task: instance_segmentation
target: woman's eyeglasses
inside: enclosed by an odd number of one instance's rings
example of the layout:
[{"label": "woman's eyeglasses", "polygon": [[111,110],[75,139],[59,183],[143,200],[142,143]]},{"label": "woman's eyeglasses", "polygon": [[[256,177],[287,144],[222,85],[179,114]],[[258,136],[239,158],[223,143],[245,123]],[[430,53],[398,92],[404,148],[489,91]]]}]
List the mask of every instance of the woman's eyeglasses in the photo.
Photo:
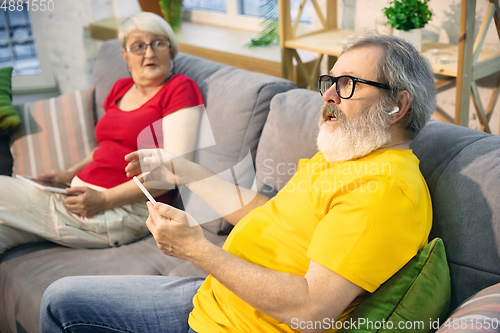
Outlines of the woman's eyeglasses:
[{"label": "woman's eyeglasses", "polygon": [[394,89],[387,85],[380,83],[372,81],[361,79],[348,75],[344,75],[336,77],[328,75],[320,75],[318,84],[320,93],[322,95],[334,84],[336,84],[336,91],[339,97],[343,99],[347,99],[351,98],[354,92],[355,88],[357,82],[366,84],[374,86],[383,89]]},{"label": "woman's eyeglasses", "polygon": [[163,51],[167,50],[171,43],[167,40],[155,40],[148,44],[146,43],[136,43],[126,47],[125,49],[130,52],[136,55],[144,55],[146,52],[148,47],[150,46],[153,52],[154,51]]}]

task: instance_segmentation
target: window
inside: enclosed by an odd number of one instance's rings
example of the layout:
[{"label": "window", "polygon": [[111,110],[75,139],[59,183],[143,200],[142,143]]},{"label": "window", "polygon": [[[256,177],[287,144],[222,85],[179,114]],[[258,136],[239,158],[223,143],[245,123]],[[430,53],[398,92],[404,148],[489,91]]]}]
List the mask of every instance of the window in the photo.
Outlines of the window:
[{"label": "window", "polygon": [[[260,24],[262,15],[261,10],[261,6],[268,1],[273,0],[183,0],[183,6],[191,21],[195,23],[208,24],[259,31],[261,30]],[[307,0],[301,19],[302,23],[310,24],[313,10],[312,1]],[[291,10],[292,18],[295,18],[300,6],[301,0],[291,0]]]},{"label": "window", "polygon": [[54,88],[55,82],[48,62],[43,51],[43,45],[39,45],[35,40],[42,40],[32,27],[32,19],[36,16],[29,12],[26,3],[22,5],[2,8],[0,11],[0,68],[7,67],[14,67],[12,82],[13,91],[34,90]]},{"label": "window", "polygon": [[[242,15],[246,15],[257,16],[257,17],[262,16],[261,7],[267,0],[240,0],[240,5],[241,11],[240,11]],[[301,17],[301,23],[311,23],[311,14],[313,10],[312,2],[307,0]],[[292,21],[296,16],[300,6],[301,0],[290,0],[291,13]]]},{"label": "window", "polygon": [[187,9],[208,10],[220,12],[226,12],[226,5],[225,0],[184,0],[183,3],[183,7]]},{"label": "window", "polygon": [[3,15],[0,19],[0,67],[14,67],[14,75],[37,75],[41,73],[40,65],[37,56],[31,29],[28,12],[25,10],[21,11],[3,11]]}]

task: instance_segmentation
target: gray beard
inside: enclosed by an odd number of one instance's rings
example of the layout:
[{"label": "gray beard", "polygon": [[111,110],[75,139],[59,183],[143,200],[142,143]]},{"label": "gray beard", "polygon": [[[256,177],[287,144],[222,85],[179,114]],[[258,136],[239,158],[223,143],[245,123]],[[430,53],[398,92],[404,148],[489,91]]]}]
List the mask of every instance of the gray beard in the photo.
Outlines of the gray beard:
[{"label": "gray beard", "polygon": [[[348,120],[342,112],[334,105],[329,104],[322,107],[322,113],[319,125],[320,129],[317,139],[317,147],[324,155],[327,161],[332,163],[348,161],[358,159],[364,157],[388,143],[391,139],[388,110],[391,108],[384,101],[380,101],[354,119]],[[337,125],[326,123],[327,115],[335,115],[337,119]]]}]

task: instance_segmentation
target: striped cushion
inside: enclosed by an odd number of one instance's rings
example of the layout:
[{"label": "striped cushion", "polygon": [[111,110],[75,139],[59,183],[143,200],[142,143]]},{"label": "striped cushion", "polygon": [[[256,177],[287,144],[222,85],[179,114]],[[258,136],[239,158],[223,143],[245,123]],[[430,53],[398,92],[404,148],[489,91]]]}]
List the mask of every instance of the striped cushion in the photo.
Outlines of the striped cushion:
[{"label": "striped cushion", "polygon": [[94,124],[92,111],[93,105],[93,87],[63,95],[58,97],[16,107],[23,123],[18,130],[14,133],[11,144],[11,151],[14,163],[13,168],[13,174],[29,175],[33,176],[53,170],[65,170],[82,160],[97,146],[94,133]]},{"label": "striped cushion", "polygon": [[474,295],[457,308],[451,316],[442,323],[439,333],[450,332],[500,332],[500,283],[484,289]]}]

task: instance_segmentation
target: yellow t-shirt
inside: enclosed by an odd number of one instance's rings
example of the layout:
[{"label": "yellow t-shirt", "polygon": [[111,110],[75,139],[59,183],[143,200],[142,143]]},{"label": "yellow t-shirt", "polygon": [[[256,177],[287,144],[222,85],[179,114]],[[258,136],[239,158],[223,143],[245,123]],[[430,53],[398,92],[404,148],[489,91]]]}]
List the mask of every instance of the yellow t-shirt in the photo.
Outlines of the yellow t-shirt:
[{"label": "yellow t-shirt", "polygon": [[[246,261],[277,271],[304,276],[312,260],[328,268],[369,292],[373,292],[401,268],[426,244],[432,221],[431,200],[425,181],[418,167],[419,161],[411,150],[380,149],[361,159],[339,163],[328,163],[320,152],[310,160],[301,160],[296,173],[276,197],[248,214],[235,227],[224,244],[223,249]],[[258,311],[243,301],[212,277],[208,276],[193,300],[194,308],[189,318],[189,324],[196,332],[298,332],[290,327]],[[357,298],[338,319],[343,320],[359,303],[362,298]]]}]

